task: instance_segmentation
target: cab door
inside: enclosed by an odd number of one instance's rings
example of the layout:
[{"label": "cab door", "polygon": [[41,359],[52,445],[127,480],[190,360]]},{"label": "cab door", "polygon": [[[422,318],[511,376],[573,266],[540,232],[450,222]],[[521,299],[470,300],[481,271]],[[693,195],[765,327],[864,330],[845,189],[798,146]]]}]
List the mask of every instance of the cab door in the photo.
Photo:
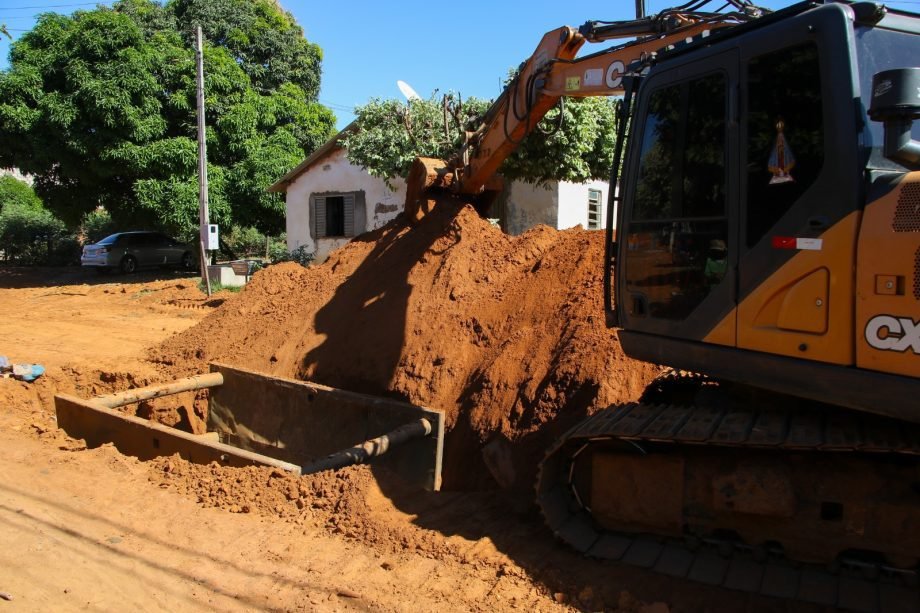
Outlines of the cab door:
[{"label": "cab door", "polygon": [[[711,337],[714,329],[735,311],[738,176],[737,83],[738,54],[735,49],[719,52],[704,49],[671,67],[652,73],[643,83],[637,99],[630,156],[623,176],[636,178],[626,183],[617,254],[623,265],[616,280],[620,325],[629,330],[695,340]],[[723,325],[718,341],[731,346],[735,343],[735,325]]]},{"label": "cab door", "polygon": [[739,231],[737,346],[747,349],[839,364],[854,363],[853,328],[855,250],[860,218],[861,175],[859,171],[857,122],[858,94],[852,74],[852,29],[842,5],[830,5],[749,34],[742,49],[742,134],[744,169],[741,176],[743,205]]}]

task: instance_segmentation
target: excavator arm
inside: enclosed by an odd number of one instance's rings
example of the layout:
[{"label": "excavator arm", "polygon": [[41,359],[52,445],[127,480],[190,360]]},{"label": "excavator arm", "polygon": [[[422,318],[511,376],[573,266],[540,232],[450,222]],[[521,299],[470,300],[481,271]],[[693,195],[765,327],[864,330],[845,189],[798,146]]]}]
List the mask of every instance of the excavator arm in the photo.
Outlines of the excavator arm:
[{"label": "excavator arm", "polygon": [[[715,29],[739,24],[761,15],[762,11],[744,0],[730,0],[726,3],[735,11],[708,13],[699,11],[710,0],[699,0],[652,16],[617,22],[588,22],[578,29],[566,26],[546,33],[533,53],[522,65],[517,75],[488,110],[478,128],[470,133],[454,164],[453,188],[463,194],[478,195],[491,186],[502,163],[562,97],[612,96],[621,94],[624,74],[641,72],[642,66],[660,50]],[[636,38],[629,42],[576,59],[578,53],[585,43],[599,43],[622,38]]]}]

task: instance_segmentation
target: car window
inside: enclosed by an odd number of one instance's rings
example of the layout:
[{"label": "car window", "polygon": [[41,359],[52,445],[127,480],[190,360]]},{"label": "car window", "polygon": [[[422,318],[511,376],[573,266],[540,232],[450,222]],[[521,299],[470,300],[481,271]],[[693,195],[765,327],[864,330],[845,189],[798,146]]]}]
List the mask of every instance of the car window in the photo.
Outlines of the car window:
[{"label": "car window", "polygon": [[115,244],[122,235],[118,234],[112,234],[98,241],[96,244],[103,245],[108,245]]},{"label": "car window", "polygon": [[150,244],[150,235],[143,233],[133,233],[124,235],[127,241],[124,245],[135,247],[145,246]]}]

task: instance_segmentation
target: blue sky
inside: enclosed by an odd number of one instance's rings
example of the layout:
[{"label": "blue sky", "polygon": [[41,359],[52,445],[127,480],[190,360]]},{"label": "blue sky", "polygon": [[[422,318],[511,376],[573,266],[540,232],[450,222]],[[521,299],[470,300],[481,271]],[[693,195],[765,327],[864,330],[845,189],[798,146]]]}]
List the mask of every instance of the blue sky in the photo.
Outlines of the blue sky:
[{"label": "blue sky", "polygon": [[[396,84],[399,79],[406,81],[423,97],[428,97],[434,90],[459,92],[463,96],[493,98],[500,93],[500,85],[509,68],[516,66],[530,55],[544,33],[563,25],[578,26],[589,20],[617,20],[633,18],[635,3],[629,0],[534,0],[524,3],[495,0],[467,0],[461,3],[403,0],[399,2],[328,0],[322,2],[303,0],[281,0],[282,6],[293,14],[304,29],[308,40],[319,44],[324,52],[321,102],[334,109],[340,129],[354,117],[350,110],[373,97],[388,98],[401,96]],[[94,7],[94,3],[83,4],[76,0],[0,0],[0,23],[5,23],[15,37],[32,27],[35,15],[46,10],[65,13]],[[647,12],[653,12],[682,3],[682,0],[646,0]],[[9,44],[5,37],[0,43],[0,68],[7,68]],[[787,0],[761,0],[760,5],[776,9],[793,3]],[[586,45],[585,50],[602,50],[607,45]],[[890,2],[903,7],[918,2]]]}]

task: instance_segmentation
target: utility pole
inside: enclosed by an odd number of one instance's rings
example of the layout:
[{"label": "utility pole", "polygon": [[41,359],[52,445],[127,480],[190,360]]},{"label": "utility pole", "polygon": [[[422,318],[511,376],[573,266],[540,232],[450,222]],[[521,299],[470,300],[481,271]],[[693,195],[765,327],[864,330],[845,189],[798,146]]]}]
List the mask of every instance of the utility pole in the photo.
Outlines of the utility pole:
[{"label": "utility pole", "polygon": [[646,15],[645,0],[636,0],[636,19],[643,19]]},{"label": "utility pole", "polygon": [[199,24],[196,34],[197,86],[197,110],[199,187],[200,243],[202,274],[206,282],[208,296],[211,293],[208,270],[209,257],[206,248],[208,241],[208,228],[209,222],[207,161],[205,119],[204,71],[203,60],[203,40],[202,31]]}]

